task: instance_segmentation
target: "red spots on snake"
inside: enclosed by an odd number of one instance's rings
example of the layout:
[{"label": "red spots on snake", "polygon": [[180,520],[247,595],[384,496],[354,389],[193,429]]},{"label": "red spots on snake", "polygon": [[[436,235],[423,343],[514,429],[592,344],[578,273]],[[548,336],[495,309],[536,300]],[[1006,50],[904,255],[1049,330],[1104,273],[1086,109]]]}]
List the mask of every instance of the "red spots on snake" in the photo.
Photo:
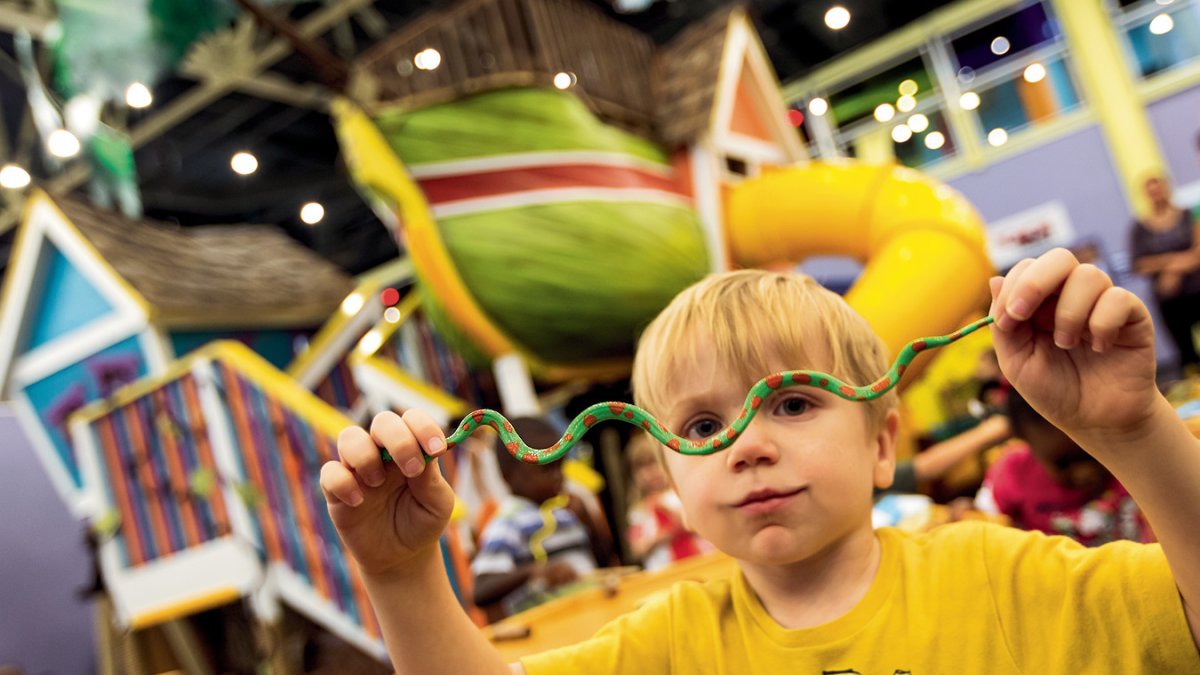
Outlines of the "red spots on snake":
[{"label": "red spots on snake", "polygon": [[672,450],[678,452],[680,449],[680,444],[678,439],[671,439],[667,442],[667,446]]},{"label": "red spots on snake", "polygon": [[599,420],[593,415],[589,414],[584,417],[584,427],[589,428],[595,424]]},{"label": "red spots on snake", "polygon": [[782,384],[782,374],[777,373],[766,377],[766,383],[770,389],[778,389]]},{"label": "red spots on snake", "polygon": [[922,351],[928,347],[926,340],[917,340],[912,345],[914,351],[918,352]]},{"label": "red spots on snake", "polygon": [[523,462],[531,464],[538,464],[539,460],[537,454],[533,452],[529,452],[521,458]]},{"label": "red spots on snake", "polygon": [[751,409],[756,410],[760,406],[762,402],[762,398],[758,396],[753,396],[751,403]]},{"label": "red spots on snake", "polygon": [[642,428],[647,431],[651,431],[651,426],[648,420],[643,420],[641,423]]},{"label": "red spots on snake", "polygon": [[891,383],[887,377],[878,381],[871,386],[871,390],[876,393],[881,393],[889,387]]},{"label": "red spots on snake", "polygon": [[610,403],[607,405],[613,416],[619,416],[625,408],[627,404],[621,403]]},{"label": "red spots on snake", "polygon": [[856,392],[854,388],[847,385],[843,385],[839,387],[839,392],[845,396],[854,396]]},{"label": "red spots on snake", "polygon": [[476,423],[482,423],[484,418],[484,412],[481,410],[477,410],[472,413],[472,417]]},{"label": "red spots on snake", "polygon": [[509,422],[510,421],[505,420],[504,423],[504,428],[507,432],[511,433],[515,432],[512,426]]},{"label": "red spots on snake", "polygon": [[800,373],[793,375],[793,381],[797,384],[807,385],[812,383],[812,378],[810,374],[804,373]]},{"label": "red spots on snake", "polygon": [[726,437],[729,441],[733,441],[738,433],[733,429],[731,428],[726,431]]},{"label": "red spots on snake", "polygon": [[826,378],[821,378],[819,381],[819,385],[823,387],[827,386],[829,384],[829,380]]},{"label": "red spots on snake", "polygon": [[508,451],[515,456],[516,456],[520,448],[519,444],[516,442],[508,442],[505,446]]},{"label": "red spots on snake", "polygon": [[712,442],[713,448],[720,448],[722,445],[722,439],[718,438],[714,438]]},{"label": "red spots on snake", "polygon": [[564,437],[564,441],[566,442],[570,442],[573,440],[573,436],[571,433],[567,433]]},{"label": "red spots on snake", "polygon": [[633,420],[634,415],[633,411],[626,411],[623,416],[627,419]]}]

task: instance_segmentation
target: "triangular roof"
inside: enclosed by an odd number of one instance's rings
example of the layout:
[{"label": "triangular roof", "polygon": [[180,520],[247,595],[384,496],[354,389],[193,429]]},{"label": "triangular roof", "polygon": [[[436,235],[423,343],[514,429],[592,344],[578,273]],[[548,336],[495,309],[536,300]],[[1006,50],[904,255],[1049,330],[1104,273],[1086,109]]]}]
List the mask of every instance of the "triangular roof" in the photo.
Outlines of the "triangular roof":
[{"label": "triangular roof", "polygon": [[731,17],[740,9],[732,8],[715,12],[706,19],[687,28],[665,46],[659,49],[654,78],[655,98],[659,103],[655,111],[659,139],[670,149],[692,143],[711,127],[714,103]]},{"label": "triangular roof", "polygon": [[690,27],[659,51],[655,79],[656,99],[659,103],[656,113],[659,137],[668,148],[691,145],[707,132],[721,140],[740,128],[754,128],[755,133],[741,137],[767,142],[782,149],[781,163],[801,160],[804,154],[796,133],[784,117],[786,106],[768,56],[751,21],[742,7],[736,6],[716,12],[704,21]]},{"label": "triangular roof", "polygon": [[286,235],[278,227],[262,225],[183,227],[148,219],[135,220],[72,199],[58,197],[53,200],[74,227],[150,308],[156,321],[165,327],[192,328],[220,327],[253,328],[313,326],[327,319],[353,288],[353,280],[340,269]]}]

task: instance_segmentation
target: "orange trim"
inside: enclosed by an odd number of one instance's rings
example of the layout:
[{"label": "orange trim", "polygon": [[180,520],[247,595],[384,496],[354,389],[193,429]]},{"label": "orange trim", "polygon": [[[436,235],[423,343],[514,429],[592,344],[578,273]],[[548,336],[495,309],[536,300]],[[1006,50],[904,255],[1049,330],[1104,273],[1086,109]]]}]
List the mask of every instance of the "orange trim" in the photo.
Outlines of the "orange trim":
[{"label": "orange trim", "polygon": [[218,364],[226,384],[226,391],[229,398],[228,406],[242,450],[243,462],[253,484],[263,492],[264,497],[256,510],[269,560],[286,560],[281,549],[279,537],[268,501],[265,481],[260,471],[257,460],[258,451],[244,419],[240,413],[246,409],[241,390],[241,386],[231,368],[223,364]]},{"label": "orange trim", "polygon": [[[160,433],[159,435],[164,447],[164,454],[168,467],[168,478],[173,494],[188,495],[189,491],[186,474],[179,456],[179,448],[171,433]],[[201,544],[201,538],[198,518],[190,498],[183,499],[180,507],[185,538],[189,547]],[[151,394],[151,402],[163,415],[167,409],[166,392],[160,388]]]},{"label": "orange trim", "polygon": [[134,616],[131,620],[131,630],[138,630],[153,626],[173,619],[188,616],[198,612],[230,603],[241,597],[241,593],[234,587],[222,587],[207,593],[199,595],[165,606],[146,611]]},{"label": "orange trim", "polygon": [[116,452],[118,445],[112,425],[111,417],[104,417],[96,420],[95,427],[108,465],[110,480],[114,486],[119,508],[122,512],[122,521],[125,525],[120,529],[126,536],[128,552],[131,566],[140,565],[148,559],[133,508],[128,485],[125,480],[120,459]]},{"label": "orange trim", "polygon": [[162,498],[156,489],[147,443],[138,422],[136,411],[132,406],[125,406],[120,412],[128,429],[135,456],[138,461],[138,479],[146,496],[144,502],[147,508],[155,538],[161,544],[157,546],[160,558],[168,557],[175,552],[170,539],[169,530],[163,510]]},{"label": "orange trim", "polygon": [[279,449],[280,460],[285,473],[285,482],[294,504],[294,511],[298,520],[303,550],[310,572],[309,576],[317,592],[324,598],[332,600],[328,580],[328,572],[323,564],[313,534],[315,530],[307,499],[298,479],[300,472],[295,455],[296,451],[288,437],[285,421],[279,403],[271,397],[264,396]]}]

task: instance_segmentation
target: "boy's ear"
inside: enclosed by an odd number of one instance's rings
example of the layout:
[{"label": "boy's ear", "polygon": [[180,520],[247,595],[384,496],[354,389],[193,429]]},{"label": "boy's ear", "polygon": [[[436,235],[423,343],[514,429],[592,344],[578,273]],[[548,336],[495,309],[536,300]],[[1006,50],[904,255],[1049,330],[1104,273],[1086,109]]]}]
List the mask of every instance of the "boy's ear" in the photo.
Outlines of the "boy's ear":
[{"label": "boy's ear", "polygon": [[895,409],[891,409],[881,423],[875,440],[876,446],[874,469],[874,486],[880,489],[886,489],[893,484],[896,461],[895,457],[896,445],[899,429],[899,412]]}]

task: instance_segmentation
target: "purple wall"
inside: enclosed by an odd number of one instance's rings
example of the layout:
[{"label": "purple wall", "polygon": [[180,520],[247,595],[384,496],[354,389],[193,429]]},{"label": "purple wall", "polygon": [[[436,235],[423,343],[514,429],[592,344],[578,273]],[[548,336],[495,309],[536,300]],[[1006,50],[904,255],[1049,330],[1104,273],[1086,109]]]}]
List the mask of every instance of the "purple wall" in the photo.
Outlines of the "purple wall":
[{"label": "purple wall", "polygon": [[[1049,201],[1058,200],[1065,205],[1078,240],[1098,240],[1117,283],[1136,293],[1153,308],[1149,285],[1140,277],[1128,273],[1128,232],[1131,222],[1131,211],[1099,127],[1090,126],[1079,131],[998,162],[981,171],[965,175],[950,181],[979,211],[986,222],[993,222]],[[1159,363],[1172,363],[1175,357],[1175,350],[1163,340],[1163,331],[1159,330],[1157,352]],[[1156,314],[1156,325],[1162,325]],[[1195,120],[1188,122],[1194,128]]]},{"label": "purple wall", "polygon": [[1200,152],[1197,148],[1197,135],[1200,131],[1200,87],[1196,87],[1152,103],[1147,109],[1153,129],[1158,138],[1159,144],[1175,183],[1180,185],[1200,180]]},{"label": "purple wall", "polygon": [[83,543],[83,524],[71,517],[50,482],[20,426],[8,408],[0,406],[0,665],[17,665],[30,675],[53,673],[62,675],[93,672],[94,647],[90,604],[77,599],[76,591],[90,582],[89,562]]}]

